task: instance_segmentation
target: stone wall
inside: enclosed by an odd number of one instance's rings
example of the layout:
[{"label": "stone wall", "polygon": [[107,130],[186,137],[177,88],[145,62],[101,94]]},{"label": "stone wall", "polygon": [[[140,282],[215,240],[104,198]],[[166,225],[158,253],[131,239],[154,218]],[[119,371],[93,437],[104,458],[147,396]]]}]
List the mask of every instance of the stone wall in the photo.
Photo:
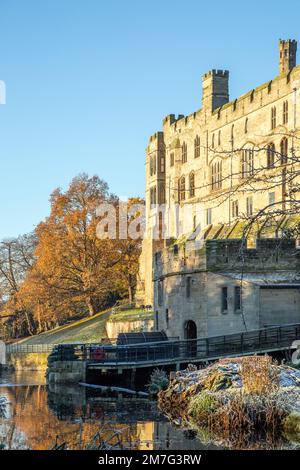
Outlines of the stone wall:
[{"label": "stone wall", "polygon": [[195,271],[248,272],[284,271],[297,272],[300,270],[300,251],[296,246],[296,241],[292,239],[277,239],[257,239],[255,248],[248,248],[241,239],[211,240],[202,241],[200,249],[198,241],[185,244],[176,247],[169,247],[155,254],[153,276],[154,280],[177,273],[190,273]]},{"label": "stone wall", "polygon": [[[176,274],[166,277],[163,282],[164,295],[162,304],[158,305],[157,281],[155,285],[155,308],[157,313],[158,325],[158,330],[165,330],[168,336],[185,339],[185,331],[186,321],[193,320],[197,326],[197,337],[215,336],[240,332],[245,330],[245,323],[248,330],[260,328],[259,315],[259,286],[249,282],[243,281],[243,296],[245,300],[243,306],[243,313],[234,311],[234,288],[241,286],[240,281],[219,273],[196,272],[191,274]],[[221,295],[222,287],[228,287],[228,309],[226,313],[222,312],[222,306]],[[190,292],[187,298],[187,280],[189,276]]]},{"label": "stone wall", "polygon": [[241,240],[210,240],[205,243],[206,248],[207,270],[251,271],[256,272],[270,270],[279,270],[298,271],[300,266],[300,250],[296,249],[296,244],[295,240],[289,239],[273,239],[256,239],[256,248],[248,248],[244,246]]},{"label": "stone wall", "polygon": [[86,381],[86,361],[56,361],[50,363],[47,369],[47,383],[52,384],[66,384],[84,382]]},{"label": "stone wall", "polygon": [[154,319],[150,320],[146,320],[126,321],[108,321],[106,324],[106,330],[108,338],[112,339],[116,339],[120,333],[135,332],[145,332],[152,331],[154,327]]},{"label": "stone wall", "polygon": [[[239,214],[247,215],[247,197],[251,196],[253,200],[253,212],[258,211],[269,204],[269,191],[275,192],[275,201],[282,200],[283,186],[281,181],[270,190],[265,183],[266,191],[261,183],[241,186],[241,157],[243,149],[254,149],[254,168],[266,168],[266,146],[273,142],[276,152],[280,152],[280,146],[283,136],[289,136],[293,133],[299,138],[300,120],[299,92],[300,74],[300,66],[294,66],[297,61],[293,60],[284,67],[280,64],[279,74],[271,80],[253,89],[236,99],[230,101],[227,88],[228,82],[228,72],[214,70],[204,74],[202,108],[186,116],[170,114],[163,121],[162,130],[150,137],[146,153],[146,234],[148,241],[144,241],[141,262],[145,264],[141,271],[139,298],[144,294],[146,303],[152,304],[153,293],[152,278],[152,257],[157,248],[152,236],[158,209],[151,205],[151,194],[156,191],[156,203],[160,202],[159,196],[163,184],[166,206],[170,211],[168,217],[169,236],[176,238],[181,234],[191,234],[195,224],[204,231],[209,223],[216,224],[233,222],[238,219],[232,212],[230,204],[235,197],[238,201]],[[222,189],[213,190],[211,186],[212,165],[216,162],[222,162]],[[178,213],[173,210],[174,203],[178,202],[178,184],[181,177],[185,177],[186,187],[185,200],[180,202],[180,208]],[[273,170],[268,169],[264,173],[264,181],[268,181],[268,175],[281,174],[283,165],[277,164]],[[271,127],[271,108],[276,107],[276,127]],[[189,177],[193,173],[195,190],[192,196],[189,191]],[[288,118],[286,123],[283,119],[283,102],[288,102]],[[195,138],[200,138],[200,154],[195,158]],[[182,161],[183,144],[186,145],[187,161]],[[211,223],[207,219],[207,210],[211,210]],[[225,197],[229,189],[233,193],[231,197]],[[280,42],[280,48],[290,43]],[[189,206],[189,216],[183,209]],[[289,153],[292,144],[290,139],[288,146]]]}]

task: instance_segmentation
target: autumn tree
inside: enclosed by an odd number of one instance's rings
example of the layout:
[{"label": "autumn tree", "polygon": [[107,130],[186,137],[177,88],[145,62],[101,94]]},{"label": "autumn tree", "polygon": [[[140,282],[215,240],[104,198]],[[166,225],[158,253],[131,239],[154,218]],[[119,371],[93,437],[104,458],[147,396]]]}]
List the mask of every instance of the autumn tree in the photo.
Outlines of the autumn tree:
[{"label": "autumn tree", "polygon": [[[22,331],[25,334],[32,334],[34,330],[34,324],[31,312],[27,310],[23,302],[17,302],[18,294],[27,274],[32,268],[35,261],[34,251],[36,246],[37,240],[35,234],[31,233],[17,238],[3,240],[0,244],[0,297],[1,301],[0,316],[1,321],[7,318],[4,324],[6,328]],[[10,320],[13,316],[15,320]]]},{"label": "autumn tree", "polygon": [[18,294],[18,301],[26,305],[33,313],[37,327],[37,333],[64,322],[69,317],[86,312],[90,315],[94,315],[100,309],[111,304],[128,292],[129,300],[133,300],[140,249],[140,240],[121,240],[117,237],[112,239],[102,239],[97,236],[97,226],[99,219],[97,209],[101,203],[108,203],[114,207],[118,213],[119,200],[109,192],[107,184],[97,176],[91,177],[83,174],[73,179],[67,191],[55,190],[51,197],[51,212],[48,218],[37,227],[36,232],[38,242],[35,252],[36,262],[28,274]]}]

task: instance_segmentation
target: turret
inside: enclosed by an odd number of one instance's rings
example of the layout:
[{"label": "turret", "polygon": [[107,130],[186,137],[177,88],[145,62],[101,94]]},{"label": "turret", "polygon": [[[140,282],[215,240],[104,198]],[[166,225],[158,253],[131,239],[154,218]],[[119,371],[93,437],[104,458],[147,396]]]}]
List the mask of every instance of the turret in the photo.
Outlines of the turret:
[{"label": "turret", "polygon": [[286,74],[296,66],[297,41],[295,40],[281,40],[280,38],[279,43],[279,70],[280,74]]},{"label": "turret", "polygon": [[229,71],[225,70],[212,70],[202,76],[202,107],[207,109],[212,112],[216,109],[227,103],[229,100],[228,81],[229,83]]}]

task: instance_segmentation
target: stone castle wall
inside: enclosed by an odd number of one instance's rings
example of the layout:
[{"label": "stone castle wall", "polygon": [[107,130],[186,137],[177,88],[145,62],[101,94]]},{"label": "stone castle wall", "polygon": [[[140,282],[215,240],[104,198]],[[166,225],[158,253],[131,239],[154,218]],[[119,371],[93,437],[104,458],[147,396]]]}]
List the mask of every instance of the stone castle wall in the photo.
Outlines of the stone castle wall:
[{"label": "stone castle wall", "polygon": [[[146,153],[146,233],[147,239],[143,244],[143,252],[141,258],[141,284],[140,298],[144,292],[146,303],[153,304],[153,288],[152,281],[153,263],[152,259],[156,246],[152,236],[157,216],[157,210],[154,203],[165,202],[166,208],[170,209],[167,220],[170,237],[178,238],[178,229],[181,235],[191,233],[197,225],[203,231],[208,224],[228,223],[232,224],[236,219],[247,215],[247,197],[251,197],[254,213],[269,204],[270,191],[274,193],[275,201],[282,200],[283,189],[282,180],[271,189],[264,190],[264,183],[257,183],[253,186],[241,185],[241,157],[243,149],[252,149],[254,153],[254,168],[266,168],[266,146],[272,142],[279,153],[282,137],[288,137],[288,153],[294,145],[293,135],[299,138],[300,122],[300,66],[296,66],[296,46],[294,41],[279,41],[280,61],[279,76],[246,93],[237,99],[229,101],[228,85],[229,72],[221,70],[212,70],[203,76],[202,85],[202,108],[187,116],[170,114],[163,121],[163,129],[150,137]],[[222,162],[222,188],[212,190],[211,181],[212,168],[215,162]],[[282,174],[283,166],[276,163],[274,168],[261,172],[267,179],[269,175]],[[185,201],[179,201],[178,185],[182,177],[185,177]],[[192,196],[189,191],[189,178],[193,173],[195,190]],[[232,202],[237,199],[239,213],[237,217],[232,213]],[[272,127],[271,116],[273,107],[276,107],[276,124]],[[179,203],[179,223],[175,218],[174,203]],[[195,153],[195,138],[200,138],[199,155]],[[288,106],[287,120],[283,117],[285,102]],[[186,149],[186,162],[182,158],[184,145]],[[190,206],[188,215],[182,208]],[[287,60],[283,53],[284,49],[288,50]],[[228,197],[228,190],[232,191],[232,196]]]}]

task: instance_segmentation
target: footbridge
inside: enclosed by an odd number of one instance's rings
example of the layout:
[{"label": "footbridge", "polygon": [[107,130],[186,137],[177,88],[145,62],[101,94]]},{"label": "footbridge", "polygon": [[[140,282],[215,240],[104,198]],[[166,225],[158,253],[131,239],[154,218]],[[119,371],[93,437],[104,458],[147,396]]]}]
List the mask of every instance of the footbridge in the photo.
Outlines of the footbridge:
[{"label": "footbridge", "polygon": [[[75,381],[86,381],[89,374],[107,379],[117,376],[120,382],[120,374],[129,374],[130,378],[129,384],[132,385],[137,371],[145,373],[150,371],[157,367],[161,367],[170,370],[178,370],[184,367],[189,363],[206,363],[224,357],[269,353],[283,351],[289,351],[296,348],[294,341],[300,340],[300,323],[278,326],[274,326],[236,334],[186,340],[171,339],[167,338],[163,341],[133,344],[67,344],[55,346],[48,360],[48,374],[55,373],[52,377],[55,381],[65,381],[72,376]],[[58,374],[63,371],[63,377]]]}]

